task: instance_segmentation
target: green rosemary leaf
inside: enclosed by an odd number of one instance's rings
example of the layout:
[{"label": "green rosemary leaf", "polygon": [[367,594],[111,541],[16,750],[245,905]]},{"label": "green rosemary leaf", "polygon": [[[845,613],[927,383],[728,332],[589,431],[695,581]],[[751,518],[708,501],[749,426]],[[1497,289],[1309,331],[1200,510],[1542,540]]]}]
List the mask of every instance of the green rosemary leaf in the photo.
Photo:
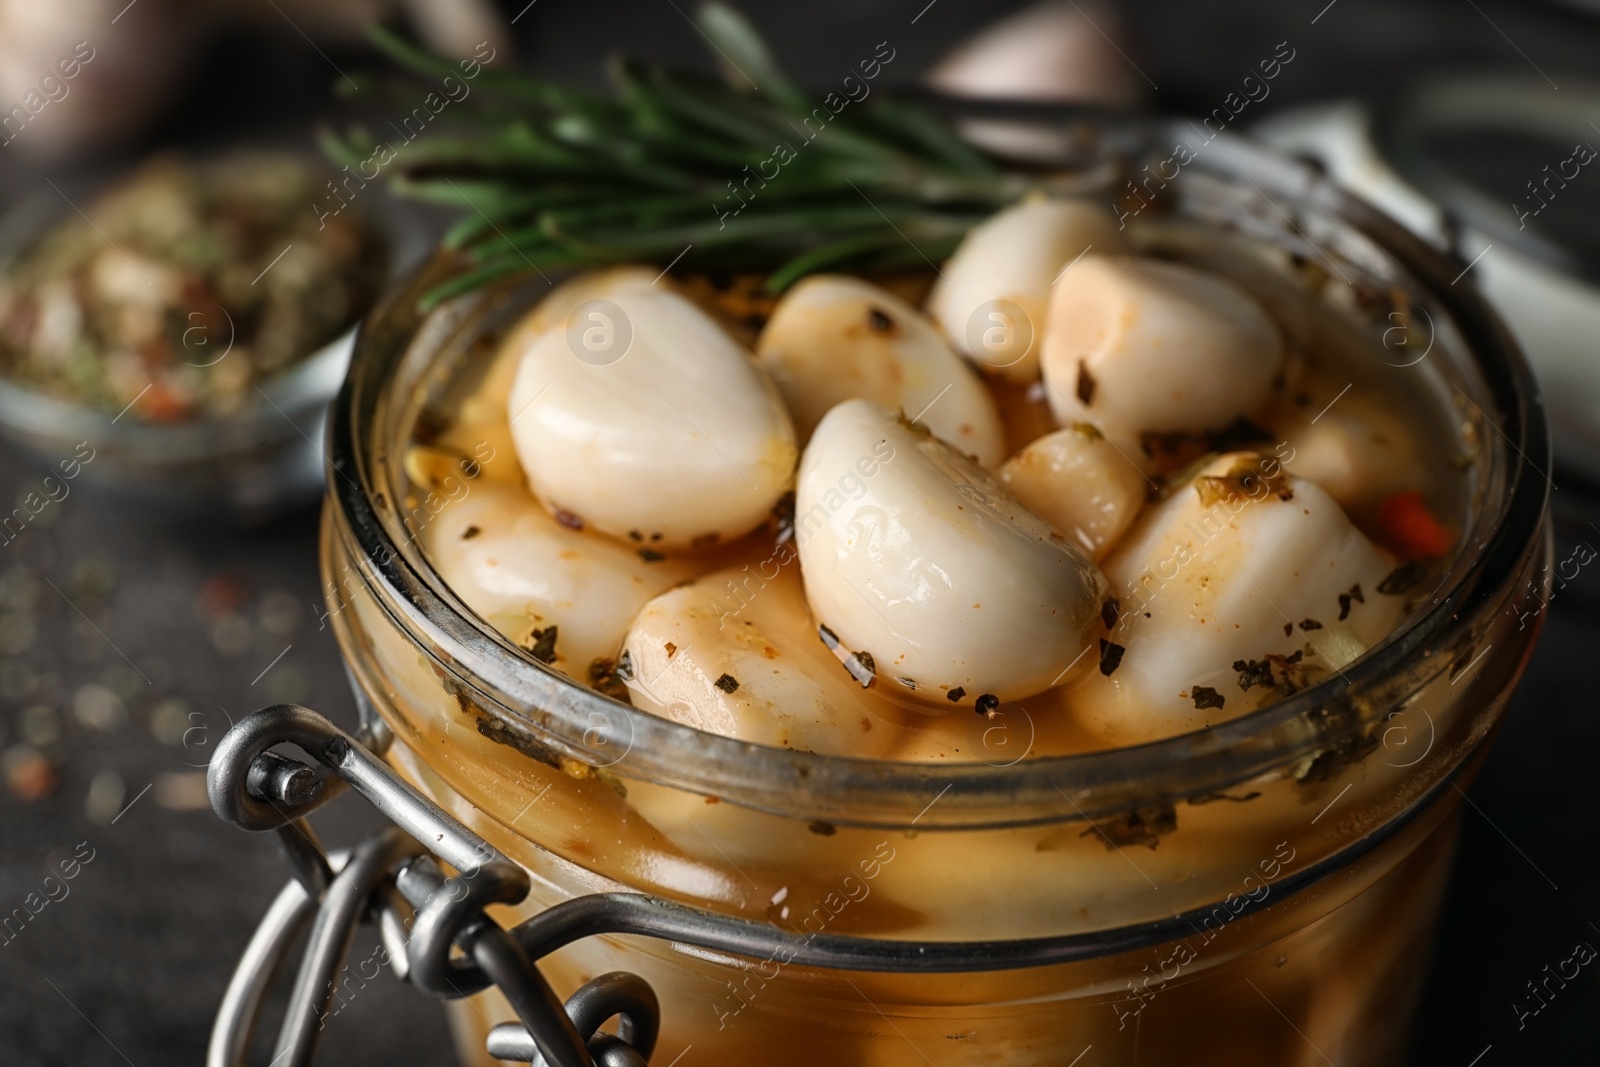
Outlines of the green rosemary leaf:
[{"label": "green rosemary leaf", "polygon": [[994,175],[1000,173],[998,168],[947,126],[923,109],[908,105],[890,96],[881,96],[869,105],[868,114],[885,129],[900,134],[936,158],[969,174]]},{"label": "green rosemary leaf", "polygon": [[699,28],[724,61],[735,69],[729,74],[735,88],[742,88],[744,82],[791,110],[805,110],[808,105],[807,97],[787,77],[775,61],[763,40],[743,15],[722,3],[710,2],[701,6],[696,21]]}]

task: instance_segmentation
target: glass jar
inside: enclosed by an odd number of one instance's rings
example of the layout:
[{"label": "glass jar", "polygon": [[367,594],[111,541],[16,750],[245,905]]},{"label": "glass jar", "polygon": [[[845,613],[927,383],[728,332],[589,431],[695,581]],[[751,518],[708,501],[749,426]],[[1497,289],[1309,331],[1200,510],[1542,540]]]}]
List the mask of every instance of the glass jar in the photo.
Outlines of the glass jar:
[{"label": "glass jar", "polygon": [[[1504,328],[1442,256],[1303,167],[1226,136],[1203,143],[1186,123],[1103,128],[1102,149],[1171,162],[1173,144],[1190,146],[1189,161],[1161,193],[1161,209],[1328,266],[1347,281],[1374,340],[1361,372],[1431,395],[1467,487],[1460,552],[1431,589],[1418,588],[1404,626],[1337,676],[1264,709],[1199,732],[1124,749],[1026,759],[1035,723],[1015,712],[968,727],[975,761],[948,765],[851,759],[744,744],[642,713],[554,673],[475,616],[440,580],[418,545],[427,523],[473,491],[473,464],[431,493],[412,487],[402,468],[414,430],[545,288],[544,279],[508,283],[420,314],[418,296],[460,267],[440,257],[390,293],[367,323],[331,423],[329,490],[321,541],[328,614],[362,704],[395,734],[388,761],[430,797],[531,874],[533,891],[502,923],[582,894],[629,889],[797,933],[881,942],[966,942],[980,965],[951,970],[932,952],[925,972],[825,970],[629,936],[593,937],[542,962],[560,994],[607,970],[634,970],[652,983],[663,1003],[659,1062],[797,1064],[1073,1064],[1092,1046],[1094,1061],[1258,1065],[1400,1062],[1451,857],[1462,791],[1477,767],[1536,638],[1546,571],[1547,431],[1532,379]],[[453,1008],[462,1055],[474,1063],[489,1024],[513,1017],[491,991]],[[1429,324],[1400,359],[1385,308],[1402,304]]]}]

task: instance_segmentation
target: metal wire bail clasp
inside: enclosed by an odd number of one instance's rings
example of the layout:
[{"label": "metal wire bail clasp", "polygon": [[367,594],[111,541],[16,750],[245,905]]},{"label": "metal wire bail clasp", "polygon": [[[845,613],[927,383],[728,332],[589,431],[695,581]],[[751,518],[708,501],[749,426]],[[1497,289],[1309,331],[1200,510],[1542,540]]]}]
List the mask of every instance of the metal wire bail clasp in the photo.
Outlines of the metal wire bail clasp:
[{"label": "metal wire bail clasp", "polygon": [[[208,793],[219,817],[248,831],[274,831],[296,874],[278,895],[239,962],[218,1012],[208,1050],[208,1067],[244,1067],[268,989],[303,929],[311,927],[271,1059],[272,1067],[303,1067],[310,1063],[357,927],[363,921],[377,922],[387,962],[398,977],[441,999],[459,998],[497,985],[522,1022],[495,1027],[487,1042],[491,1056],[553,1067],[645,1067],[659,1032],[659,1005],[645,980],[627,973],[604,974],[583,986],[564,1005],[521,943],[484,913],[485,905],[519,903],[530,889],[527,873],[399,778],[373,751],[382,735],[374,728],[353,739],[317,713],[295,705],[276,705],[244,718],[224,736],[208,768]],[[305,817],[350,786],[394,822],[353,849],[329,854],[322,848]],[[280,744],[294,744],[316,761],[315,765],[271,751]],[[617,1035],[600,1032],[599,1027],[617,1015],[623,1018]],[[457,872],[448,875],[435,858]]]}]

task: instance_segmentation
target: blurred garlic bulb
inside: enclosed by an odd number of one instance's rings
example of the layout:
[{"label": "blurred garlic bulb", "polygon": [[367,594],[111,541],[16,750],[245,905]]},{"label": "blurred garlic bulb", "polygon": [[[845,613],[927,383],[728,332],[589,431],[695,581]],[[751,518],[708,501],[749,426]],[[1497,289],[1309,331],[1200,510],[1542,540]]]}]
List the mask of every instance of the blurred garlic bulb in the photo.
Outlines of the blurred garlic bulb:
[{"label": "blurred garlic bulb", "polygon": [[1275,458],[1242,452],[1225,455],[1204,466],[1194,481],[1151,508],[1104,564],[1119,606],[1109,637],[1110,655],[1072,695],[1074,706],[1108,736],[1127,744],[1230,719],[1338,670],[1389,633],[1404,615],[1403,597],[1379,591],[1395,564],[1360,532],[1328,494],[1312,482],[1285,474]]},{"label": "blurred garlic bulb", "polygon": [[1074,539],[1097,561],[1110,551],[1138,515],[1150,484],[1131,458],[1092,426],[1079,424],[1039,438],[1005,463],[999,473],[1001,481],[1028,509]]},{"label": "blurred garlic bulb", "polygon": [[808,602],[831,640],[875,672],[877,683],[943,710],[1027,696],[1063,681],[1092,639],[1106,591],[1106,580],[1085,553],[1019,504],[994,476],[938,439],[862,400],[837,405],[819,424],[802,459],[796,492],[796,528]]},{"label": "blurred garlic bulb", "polygon": [[937,64],[927,79],[933,87],[952,94],[1011,99],[1090,101],[1126,107],[1138,103],[1144,87],[1122,51],[1130,46],[1117,8],[1096,2],[1077,3],[1047,0],[1010,15],[977,32]]},{"label": "blurred garlic bulb", "polygon": [[591,681],[590,668],[597,661],[615,656],[631,620],[651,597],[691,576],[693,570],[674,560],[647,562],[627,547],[596,533],[567,528],[546,512],[523,488],[460,480],[458,493],[422,531],[423,546],[442,579],[471,609],[514,642],[532,650],[556,669],[584,683]]},{"label": "blurred garlic bulb", "polygon": [[703,547],[736,539],[763,521],[790,484],[797,452],[792,425],[775,386],[758,364],[693,303],[671,291],[624,285],[594,304],[580,306],[563,329],[518,329],[506,343],[524,347],[507,408],[517,453],[534,493],[551,509],[610,534],[659,548]]},{"label": "blurred garlic bulb", "polygon": [[867,693],[850,667],[821,640],[806,604],[798,567],[790,557],[788,565],[764,568],[753,578],[749,568],[721,570],[659,595],[645,606],[629,628],[624,646],[628,686],[634,706],[695,728],[758,744],[865,758],[885,756],[906,731],[876,713],[877,696]]},{"label": "blurred garlic bulb", "polygon": [[1064,272],[1054,284],[1042,346],[1043,372],[1053,413],[1064,424],[1087,422],[1106,430],[1162,433],[1221,429],[1260,406],[1269,394],[1274,376],[1283,363],[1284,347],[1278,328],[1255,301],[1226,279],[1177,263],[1131,257],[1106,257],[1090,254]]},{"label": "blurred garlic bulb", "polygon": [[0,132],[0,144],[8,151],[52,161],[92,152],[131,139],[154,119],[175,93],[199,44],[217,18],[211,6],[192,0],[148,0],[130,12],[127,0],[79,0],[73,3],[41,3],[36,0],[0,0],[0,117],[10,120]]},{"label": "blurred garlic bulb", "polygon": [[1044,334],[1052,284],[1063,268],[1090,250],[1102,255],[1124,252],[1127,246],[1109,214],[1101,207],[1086,200],[1037,198],[1023,201],[994,215],[970,231],[940,273],[927,306],[953,344],[983,370],[1026,385],[1039,379],[1041,338]]},{"label": "blurred garlic bulb", "polygon": [[888,410],[899,409],[963,453],[973,455],[985,466],[995,466],[1004,456],[1004,434],[994,402],[978,377],[953,351],[927,317],[886,290],[858,278],[836,275],[817,275],[806,278],[790,290],[774,310],[757,344],[756,355],[777,383],[793,417],[802,445],[822,417],[840,401],[860,397]]},{"label": "blurred garlic bulb", "polygon": [[[1134,49],[1117,8],[1088,0],[1045,0],[1001,19],[970,36],[934,67],[926,81],[944,93],[984,98],[1080,101],[1129,108],[1140,103],[1145,83],[1126,57]],[[970,118],[957,124],[965,139],[1013,159],[1034,159],[1047,164],[1075,148],[1073,131],[1032,123]]]}]

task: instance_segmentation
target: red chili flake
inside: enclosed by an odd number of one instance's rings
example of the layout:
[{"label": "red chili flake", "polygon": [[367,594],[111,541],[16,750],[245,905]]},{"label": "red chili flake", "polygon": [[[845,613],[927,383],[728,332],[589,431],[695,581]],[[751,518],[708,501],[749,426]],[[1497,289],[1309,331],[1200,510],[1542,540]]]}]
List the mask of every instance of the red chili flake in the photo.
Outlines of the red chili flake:
[{"label": "red chili flake", "polygon": [[1444,556],[1451,548],[1455,537],[1433,514],[1420,491],[1409,491],[1390,495],[1380,506],[1378,523],[1386,543],[1406,560],[1432,559]]}]

